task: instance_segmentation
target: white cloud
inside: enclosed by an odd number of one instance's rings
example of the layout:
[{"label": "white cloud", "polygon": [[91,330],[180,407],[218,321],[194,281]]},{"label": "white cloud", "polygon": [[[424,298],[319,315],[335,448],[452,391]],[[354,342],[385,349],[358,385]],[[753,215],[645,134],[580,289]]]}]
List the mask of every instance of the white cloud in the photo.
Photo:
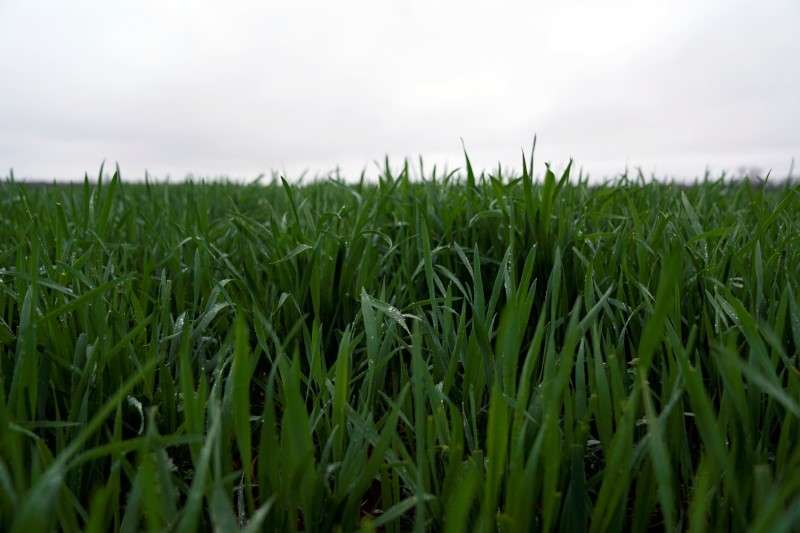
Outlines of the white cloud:
[{"label": "white cloud", "polygon": [[539,158],[564,164],[571,155],[594,175],[620,172],[627,162],[666,174],[693,176],[711,167],[774,166],[783,172],[800,146],[800,74],[793,63],[800,44],[800,5],[795,0],[636,2],[632,0],[543,2],[301,1],[277,3],[246,1],[77,2],[5,0],[0,6],[0,164],[28,177],[74,179],[96,168],[102,159],[119,162],[125,175],[141,176],[146,168],[156,175],[221,174],[249,177],[278,168],[296,176],[304,168],[323,173],[338,164],[352,177],[373,159],[423,155],[429,167],[436,163],[462,164],[460,137],[464,138],[475,167],[519,166],[520,147],[527,148],[534,133],[539,133]]}]

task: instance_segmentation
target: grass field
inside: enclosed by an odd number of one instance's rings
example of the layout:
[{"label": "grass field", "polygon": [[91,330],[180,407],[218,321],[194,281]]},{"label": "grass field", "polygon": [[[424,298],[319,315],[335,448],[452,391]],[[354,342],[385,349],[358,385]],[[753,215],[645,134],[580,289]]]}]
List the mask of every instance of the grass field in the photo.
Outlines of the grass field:
[{"label": "grass field", "polygon": [[530,179],[528,160],[521,176],[439,175],[416,181],[386,171],[377,182],[239,185],[219,183],[129,184],[116,177],[104,183],[30,188],[7,179],[0,189],[0,523],[14,531],[203,530],[342,531],[363,530],[528,531],[708,530],[797,531],[800,506],[800,186],[761,188],[710,180],[688,187],[623,177],[617,184],[595,186],[547,171],[541,182]]}]

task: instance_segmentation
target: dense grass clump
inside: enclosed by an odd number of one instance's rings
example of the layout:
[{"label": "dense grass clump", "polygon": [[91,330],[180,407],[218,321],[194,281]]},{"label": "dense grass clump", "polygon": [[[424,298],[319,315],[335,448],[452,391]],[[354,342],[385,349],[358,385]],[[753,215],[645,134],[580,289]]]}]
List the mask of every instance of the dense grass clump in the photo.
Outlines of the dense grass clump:
[{"label": "dense grass clump", "polygon": [[631,179],[594,187],[548,172],[536,183],[525,166],[522,177],[474,176],[468,165],[466,175],[429,176],[418,183],[386,171],[377,182],[245,185],[219,183],[129,184],[115,177],[107,183],[32,188],[7,180],[0,190],[0,523],[14,531],[75,530],[290,530],[602,531],[662,529],[789,531],[800,521],[800,190],[791,184],[770,189],[708,180],[690,187]]}]

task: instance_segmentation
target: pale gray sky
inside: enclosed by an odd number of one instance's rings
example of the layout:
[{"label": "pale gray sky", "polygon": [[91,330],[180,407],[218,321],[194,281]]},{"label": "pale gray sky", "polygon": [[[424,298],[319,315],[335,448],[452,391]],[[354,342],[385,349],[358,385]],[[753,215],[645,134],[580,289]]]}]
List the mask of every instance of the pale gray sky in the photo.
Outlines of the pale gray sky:
[{"label": "pale gray sky", "polygon": [[347,176],[355,178],[365,166],[370,177],[376,175],[375,161],[388,154],[397,167],[405,156],[452,168],[462,166],[461,137],[476,168],[520,167],[520,148],[529,149],[534,133],[539,135],[537,172],[547,160],[562,168],[570,157],[597,178],[639,166],[660,176],[695,177],[708,166],[715,172],[756,166],[785,177],[792,158],[800,158],[800,0],[548,1],[360,1],[136,0],[0,0],[0,177],[12,166],[18,178],[72,180],[95,175],[102,160],[120,165],[124,178],[141,178],[146,168],[155,178],[222,175],[248,179],[275,169],[295,179],[303,169],[322,174],[339,165]]}]

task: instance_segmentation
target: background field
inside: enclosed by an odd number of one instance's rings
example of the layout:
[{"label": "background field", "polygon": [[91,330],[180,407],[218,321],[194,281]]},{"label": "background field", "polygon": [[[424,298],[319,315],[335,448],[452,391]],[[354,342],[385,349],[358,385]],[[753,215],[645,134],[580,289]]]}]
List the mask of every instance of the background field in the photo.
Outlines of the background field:
[{"label": "background field", "polygon": [[386,171],[377,184],[326,182],[294,187],[282,182],[248,186],[219,183],[126,184],[116,176],[110,182],[33,189],[8,181],[0,189],[0,521],[17,531],[67,530],[250,529],[327,531],[352,529],[480,531],[665,529],[791,531],[800,517],[800,187],[788,184],[767,188],[709,180],[690,188],[624,177],[619,184],[595,187],[547,172],[541,184],[530,179],[527,160],[522,176],[459,175],[433,176],[416,183]]}]

